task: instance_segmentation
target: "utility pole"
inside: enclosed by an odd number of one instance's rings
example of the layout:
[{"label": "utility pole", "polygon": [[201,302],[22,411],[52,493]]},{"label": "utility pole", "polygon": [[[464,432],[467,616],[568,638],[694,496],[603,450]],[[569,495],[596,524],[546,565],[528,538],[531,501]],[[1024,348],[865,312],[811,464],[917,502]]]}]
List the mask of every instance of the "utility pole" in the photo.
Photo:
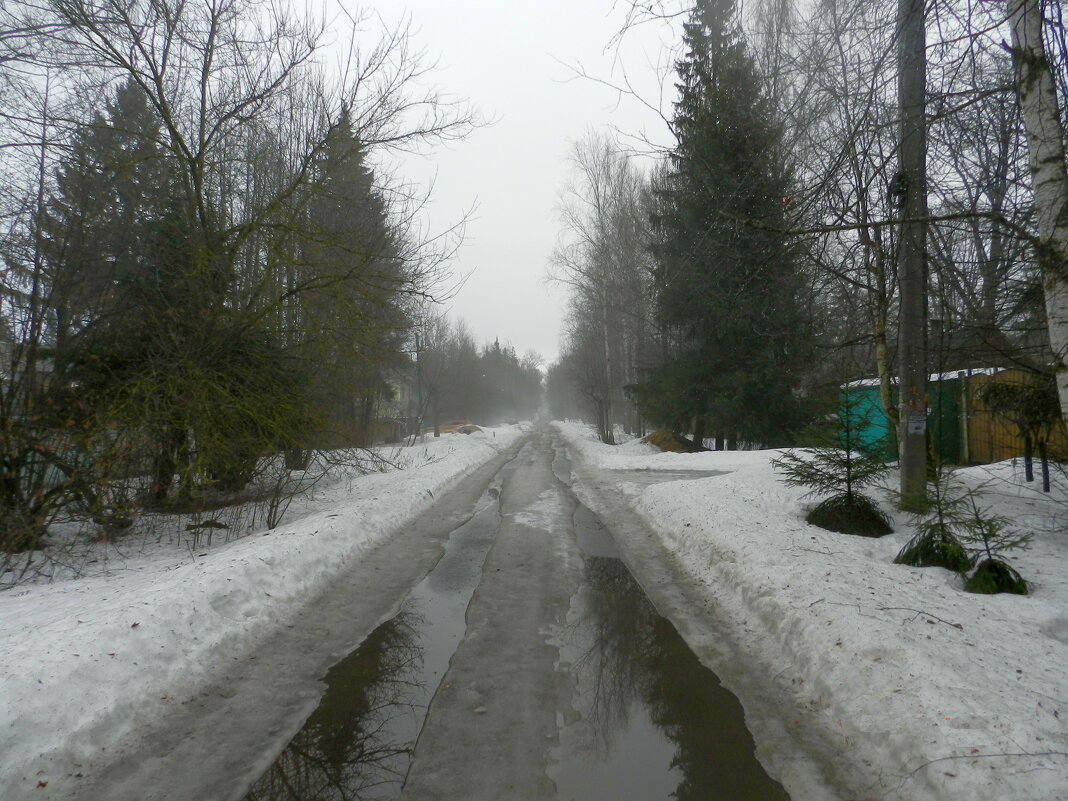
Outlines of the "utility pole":
[{"label": "utility pole", "polygon": [[927,215],[925,89],[926,78],[924,0],[899,0],[897,35],[898,54],[899,136],[899,164],[891,194],[896,199],[902,219],[897,257],[900,295],[898,360],[899,364],[899,454],[901,503],[904,508],[916,508],[923,505],[926,489],[926,377],[926,286],[927,282],[926,245]]},{"label": "utility pole", "polygon": [[421,361],[420,335],[416,331],[415,337],[416,373],[416,401],[412,437],[413,444],[419,438],[422,432],[422,421],[423,411]]}]

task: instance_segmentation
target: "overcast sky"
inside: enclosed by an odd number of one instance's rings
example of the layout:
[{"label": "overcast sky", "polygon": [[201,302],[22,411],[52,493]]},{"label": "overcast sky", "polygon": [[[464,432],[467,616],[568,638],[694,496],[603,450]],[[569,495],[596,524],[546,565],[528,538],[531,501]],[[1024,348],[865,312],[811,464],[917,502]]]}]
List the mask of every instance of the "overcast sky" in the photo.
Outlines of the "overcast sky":
[{"label": "overcast sky", "polygon": [[666,26],[647,26],[627,35],[620,50],[609,45],[623,23],[624,0],[550,0],[523,3],[509,0],[379,0],[373,5],[388,23],[410,13],[415,44],[437,58],[436,82],[443,90],[468,98],[493,124],[431,156],[429,169],[436,171],[436,188],[430,212],[433,226],[439,229],[461,218],[465,210],[476,207],[454,269],[471,275],[462,291],[447,305],[451,315],[466,320],[479,344],[498,338],[513,344],[520,355],[533,348],[550,363],[558,356],[563,290],[546,282],[546,268],[558,231],[555,208],[561,188],[569,176],[569,146],[589,129],[607,130],[610,126],[665,142],[663,121],[635,100],[624,98],[596,82],[575,77],[568,65],[581,65],[592,74],[617,81],[622,79],[621,63],[649,101],[657,101],[662,81],[657,75],[656,63],[670,62],[661,45],[675,36]]}]

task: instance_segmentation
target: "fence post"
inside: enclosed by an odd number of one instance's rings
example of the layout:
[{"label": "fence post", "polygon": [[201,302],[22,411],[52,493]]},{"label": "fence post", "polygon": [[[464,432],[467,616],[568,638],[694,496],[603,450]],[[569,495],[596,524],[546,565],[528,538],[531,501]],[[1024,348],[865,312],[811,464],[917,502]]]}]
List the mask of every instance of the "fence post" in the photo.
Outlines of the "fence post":
[{"label": "fence post", "polygon": [[970,443],[970,431],[969,427],[970,417],[970,371],[958,371],[957,375],[960,388],[960,429],[961,443],[960,452],[962,466],[971,464]]}]

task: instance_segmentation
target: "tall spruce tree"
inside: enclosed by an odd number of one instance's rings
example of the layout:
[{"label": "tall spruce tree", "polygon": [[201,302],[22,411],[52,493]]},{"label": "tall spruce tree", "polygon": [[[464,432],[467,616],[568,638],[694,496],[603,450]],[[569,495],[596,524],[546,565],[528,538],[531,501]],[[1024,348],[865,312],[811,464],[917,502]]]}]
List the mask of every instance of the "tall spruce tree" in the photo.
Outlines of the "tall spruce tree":
[{"label": "tall spruce tree", "polygon": [[160,125],[143,92],[130,81],[120,85],[103,110],[74,133],[69,156],[57,170],[55,190],[40,221],[44,253],[51,285],[49,296],[52,313],[53,342],[60,356],[87,327],[114,313],[120,302],[116,287],[153,263],[153,227],[164,217],[175,188],[175,177],[159,144]]},{"label": "tall spruce tree", "polygon": [[685,56],[677,63],[679,100],[675,104],[673,124],[678,143],[670,155],[671,167],[658,190],[654,247],[657,314],[672,346],[666,358],[633,390],[646,417],[677,429],[690,426],[697,446],[708,432],[726,432],[757,443],[785,444],[800,412],[795,390],[810,340],[799,254],[785,233],[790,179],[776,123],[756,66],[743,40],[733,0],[699,0],[684,30]]},{"label": "tall spruce tree", "polygon": [[305,378],[258,316],[234,307],[228,296],[231,255],[205,245],[218,237],[215,231],[204,230],[183,187],[173,155],[159,144],[160,122],[141,89],[129,81],[118,88],[106,110],[76,134],[71,157],[60,169],[43,227],[49,234],[46,256],[54,285],[55,325],[55,378],[40,408],[86,432],[80,462],[99,474],[100,484],[113,471],[131,469],[115,464],[121,456],[135,464],[151,463],[151,499],[166,502],[177,477],[182,500],[201,487],[238,491],[252,478],[261,455],[289,443],[306,427]]},{"label": "tall spruce tree", "polygon": [[397,233],[389,220],[387,207],[375,185],[375,175],[366,162],[366,150],[355,133],[348,115],[344,114],[332,130],[314,170],[315,179],[308,188],[307,221],[301,234],[295,276],[298,290],[293,299],[299,310],[301,349],[320,366],[321,373],[313,383],[315,400],[329,429],[328,442],[333,446],[370,444],[376,401],[387,389],[385,373],[391,366],[399,367],[401,344],[411,321],[407,306],[410,272],[399,251]]}]

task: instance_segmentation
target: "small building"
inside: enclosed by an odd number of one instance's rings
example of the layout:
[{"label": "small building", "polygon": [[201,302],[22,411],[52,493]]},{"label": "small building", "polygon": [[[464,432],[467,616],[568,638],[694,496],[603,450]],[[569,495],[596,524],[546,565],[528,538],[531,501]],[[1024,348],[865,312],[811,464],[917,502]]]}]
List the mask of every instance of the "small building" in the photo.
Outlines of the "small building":
[{"label": "small building", "polygon": [[389,392],[379,397],[375,416],[373,441],[378,442],[399,442],[412,433],[417,412],[417,404],[410,371],[394,369],[387,371],[383,380]]},{"label": "small building", "polygon": [[[984,464],[1026,455],[1025,437],[1014,419],[991,409],[985,399],[987,388],[992,384],[1026,385],[1030,377],[1026,371],[1009,368],[979,368],[929,375],[927,387],[927,421],[931,450],[942,464]],[[883,410],[878,379],[864,379],[843,385],[847,400],[844,406],[849,412],[857,431],[857,437],[862,447],[880,453],[888,460],[896,459],[896,437]],[[1068,433],[1061,418],[1050,429],[1046,443],[1051,458],[1068,458]],[[891,395],[897,403],[896,379]]]}]

